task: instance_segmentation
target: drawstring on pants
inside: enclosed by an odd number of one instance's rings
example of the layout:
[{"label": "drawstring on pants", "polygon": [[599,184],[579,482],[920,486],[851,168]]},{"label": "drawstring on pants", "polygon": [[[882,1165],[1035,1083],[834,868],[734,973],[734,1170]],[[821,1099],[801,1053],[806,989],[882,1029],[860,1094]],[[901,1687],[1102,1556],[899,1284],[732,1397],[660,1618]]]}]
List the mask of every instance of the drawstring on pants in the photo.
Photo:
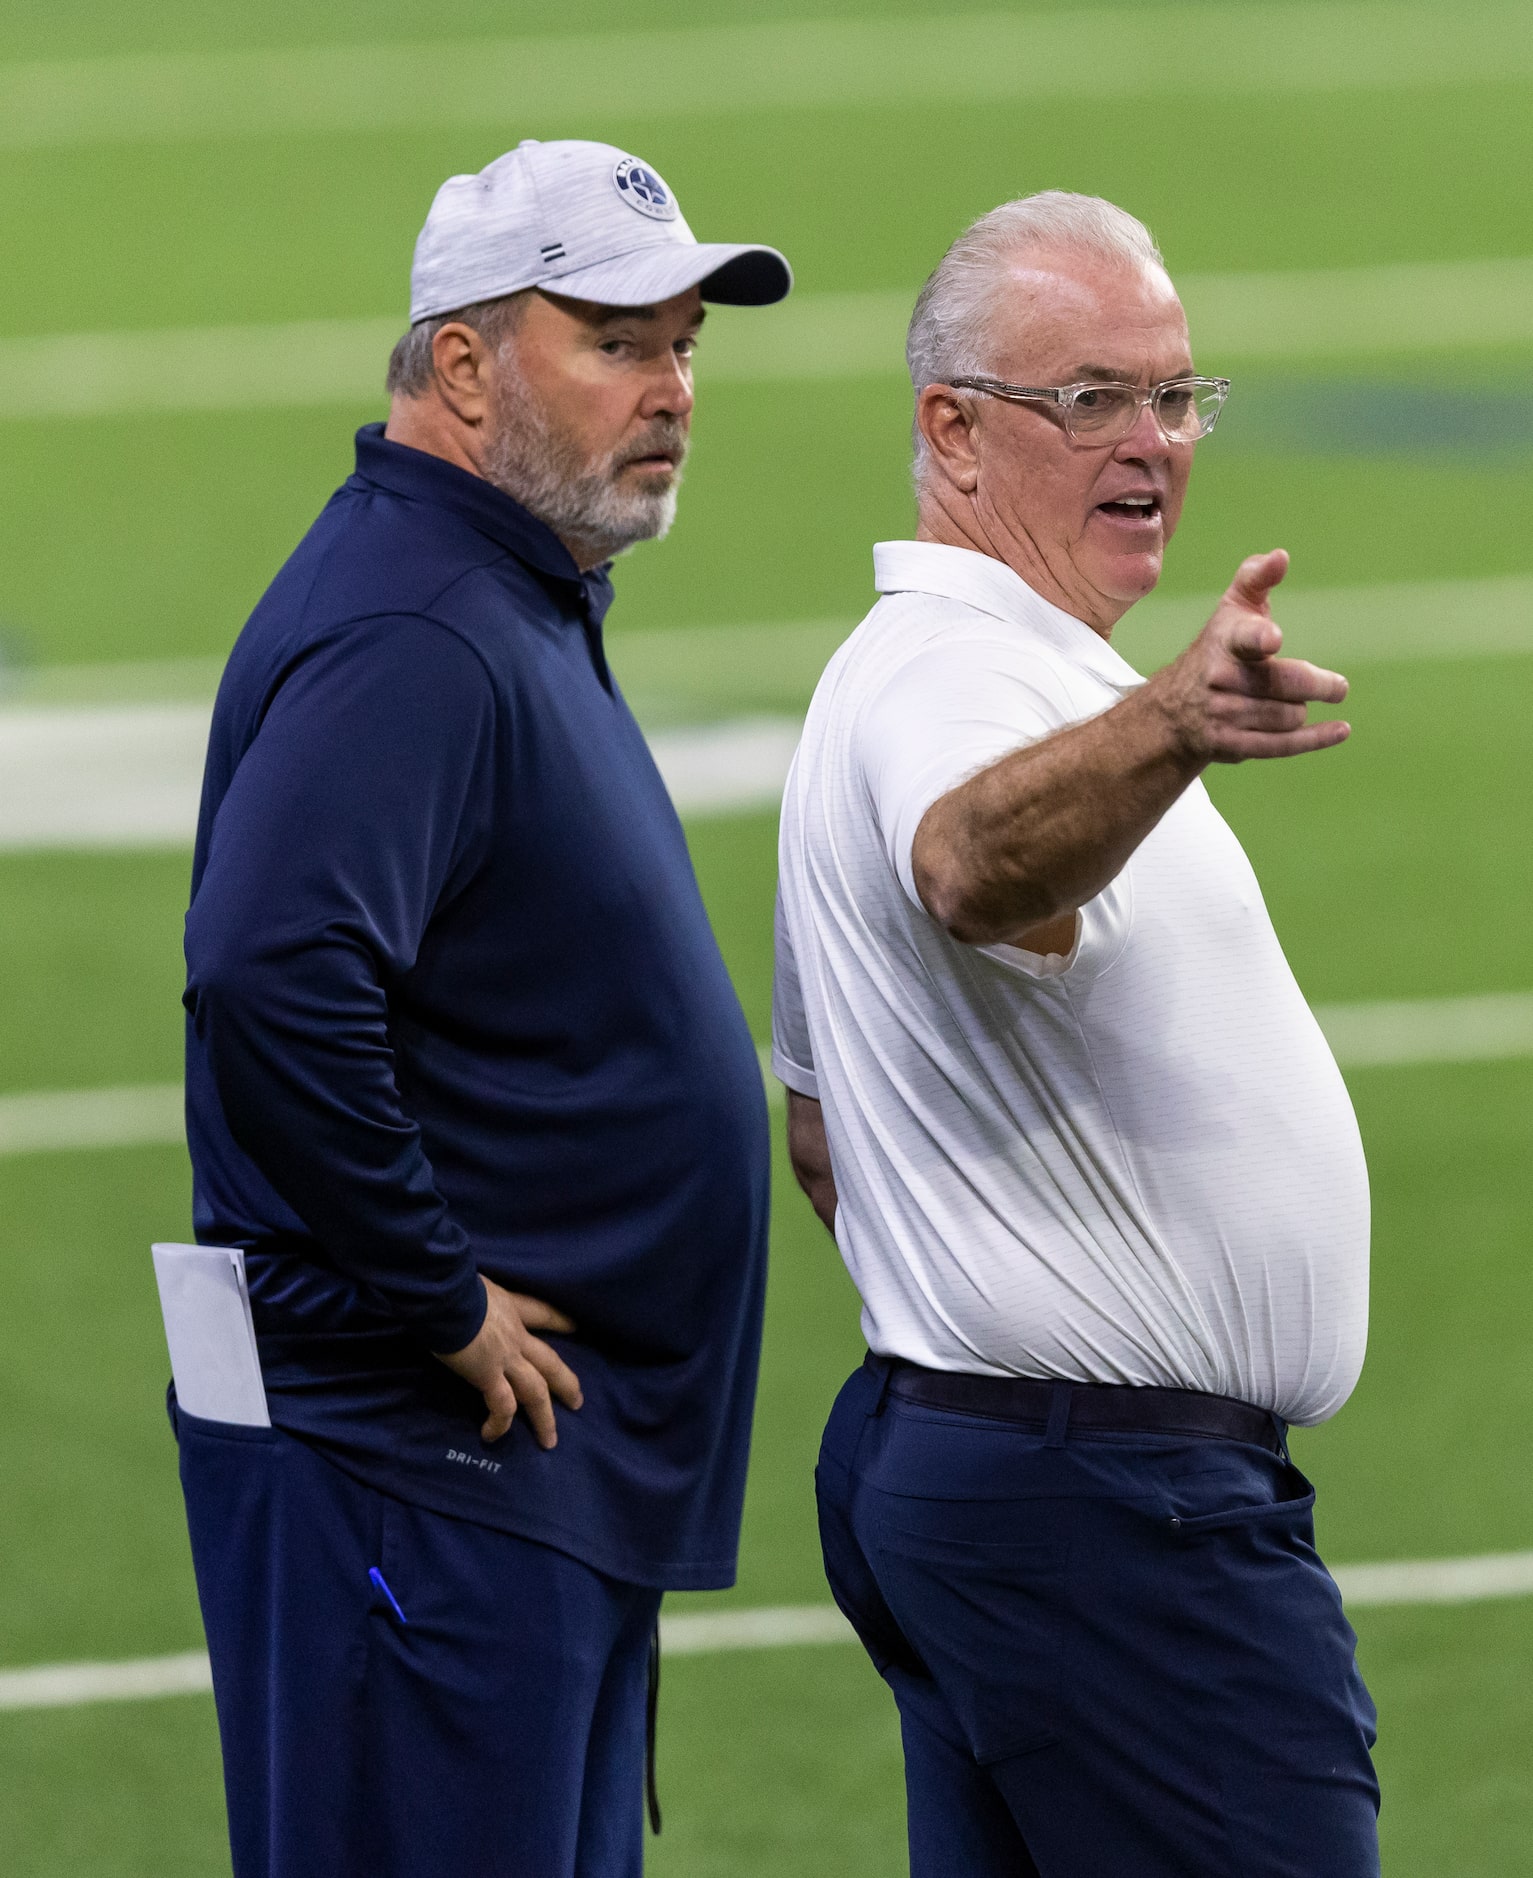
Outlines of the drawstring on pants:
[{"label": "drawstring on pants", "polygon": [[652,1833],[657,1836],[662,1832],[662,1820],[658,1793],[656,1767],[656,1749],[660,1663],[660,1641],[658,1615],[650,1639],[647,1677],[645,1783],[648,1818]]}]

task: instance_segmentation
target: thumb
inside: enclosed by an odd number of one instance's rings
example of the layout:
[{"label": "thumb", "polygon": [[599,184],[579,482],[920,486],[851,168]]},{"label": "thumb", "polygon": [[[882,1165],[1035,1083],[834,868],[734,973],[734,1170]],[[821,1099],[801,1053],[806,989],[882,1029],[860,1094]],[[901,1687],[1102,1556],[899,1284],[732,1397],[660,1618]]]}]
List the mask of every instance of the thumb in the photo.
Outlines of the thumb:
[{"label": "thumb", "polygon": [[1278,549],[1249,557],[1243,561],[1227,591],[1226,598],[1245,609],[1262,613],[1267,613],[1270,591],[1285,577],[1289,564],[1289,556],[1286,550]]},{"label": "thumb", "polygon": [[511,1297],[525,1328],[537,1330],[550,1330],[556,1333],[573,1334],[576,1329],[575,1323],[564,1313],[540,1299],[512,1292]]}]

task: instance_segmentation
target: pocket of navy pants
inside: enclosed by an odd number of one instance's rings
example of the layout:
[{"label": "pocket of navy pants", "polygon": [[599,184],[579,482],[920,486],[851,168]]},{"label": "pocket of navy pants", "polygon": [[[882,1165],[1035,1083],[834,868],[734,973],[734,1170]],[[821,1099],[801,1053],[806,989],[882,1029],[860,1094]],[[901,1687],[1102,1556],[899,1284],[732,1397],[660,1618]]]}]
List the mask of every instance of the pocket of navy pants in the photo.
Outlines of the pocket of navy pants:
[{"label": "pocket of navy pants", "polygon": [[[309,1445],[282,1431],[213,1424],[176,1412],[181,1475],[215,1686],[235,1877],[242,1878],[638,1878],[641,1868],[648,1647],[661,1593],[611,1580],[551,1548],[411,1506],[356,1482]],[[368,1575],[376,1567],[405,1622]]]}]

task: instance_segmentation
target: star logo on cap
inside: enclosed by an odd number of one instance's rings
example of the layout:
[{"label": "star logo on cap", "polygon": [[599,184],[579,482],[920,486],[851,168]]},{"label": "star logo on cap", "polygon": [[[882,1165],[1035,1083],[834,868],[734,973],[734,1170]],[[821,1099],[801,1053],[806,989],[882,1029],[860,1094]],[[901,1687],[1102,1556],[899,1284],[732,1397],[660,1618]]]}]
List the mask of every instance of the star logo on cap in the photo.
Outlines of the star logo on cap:
[{"label": "star logo on cap", "polygon": [[636,158],[626,156],[614,167],[613,180],[620,197],[633,209],[649,218],[660,221],[674,221],[678,212],[675,200],[660,177]]}]

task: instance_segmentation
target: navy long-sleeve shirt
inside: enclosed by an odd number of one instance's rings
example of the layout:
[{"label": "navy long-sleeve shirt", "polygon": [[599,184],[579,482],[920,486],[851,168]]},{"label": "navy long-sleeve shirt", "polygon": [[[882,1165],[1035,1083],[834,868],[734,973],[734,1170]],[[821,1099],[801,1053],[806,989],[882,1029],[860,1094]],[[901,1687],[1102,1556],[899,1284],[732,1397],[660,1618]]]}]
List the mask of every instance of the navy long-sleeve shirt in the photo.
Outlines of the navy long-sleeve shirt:
[{"label": "navy long-sleeve shirt", "polygon": [[[582,575],[553,533],[487,482],[365,428],[356,466],[263,598],[234,647],[215,706],[187,924],[188,1116],[198,1240],[244,1247],[272,1419],[395,1496],[558,1546],[619,1579],[682,1588],[732,1582],[760,1331],[769,1175],[765,1109],[755,1050],[707,922],[675,811],[602,655],[601,623],[612,593],[604,572]],[[584,1408],[558,1411],[559,1446],[542,1452],[521,1417],[501,1443],[480,1442],[481,1398],[430,1356],[468,1344],[483,1321],[481,1273],[567,1311],[577,1334],[552,1339],[582,1380]]]}]

